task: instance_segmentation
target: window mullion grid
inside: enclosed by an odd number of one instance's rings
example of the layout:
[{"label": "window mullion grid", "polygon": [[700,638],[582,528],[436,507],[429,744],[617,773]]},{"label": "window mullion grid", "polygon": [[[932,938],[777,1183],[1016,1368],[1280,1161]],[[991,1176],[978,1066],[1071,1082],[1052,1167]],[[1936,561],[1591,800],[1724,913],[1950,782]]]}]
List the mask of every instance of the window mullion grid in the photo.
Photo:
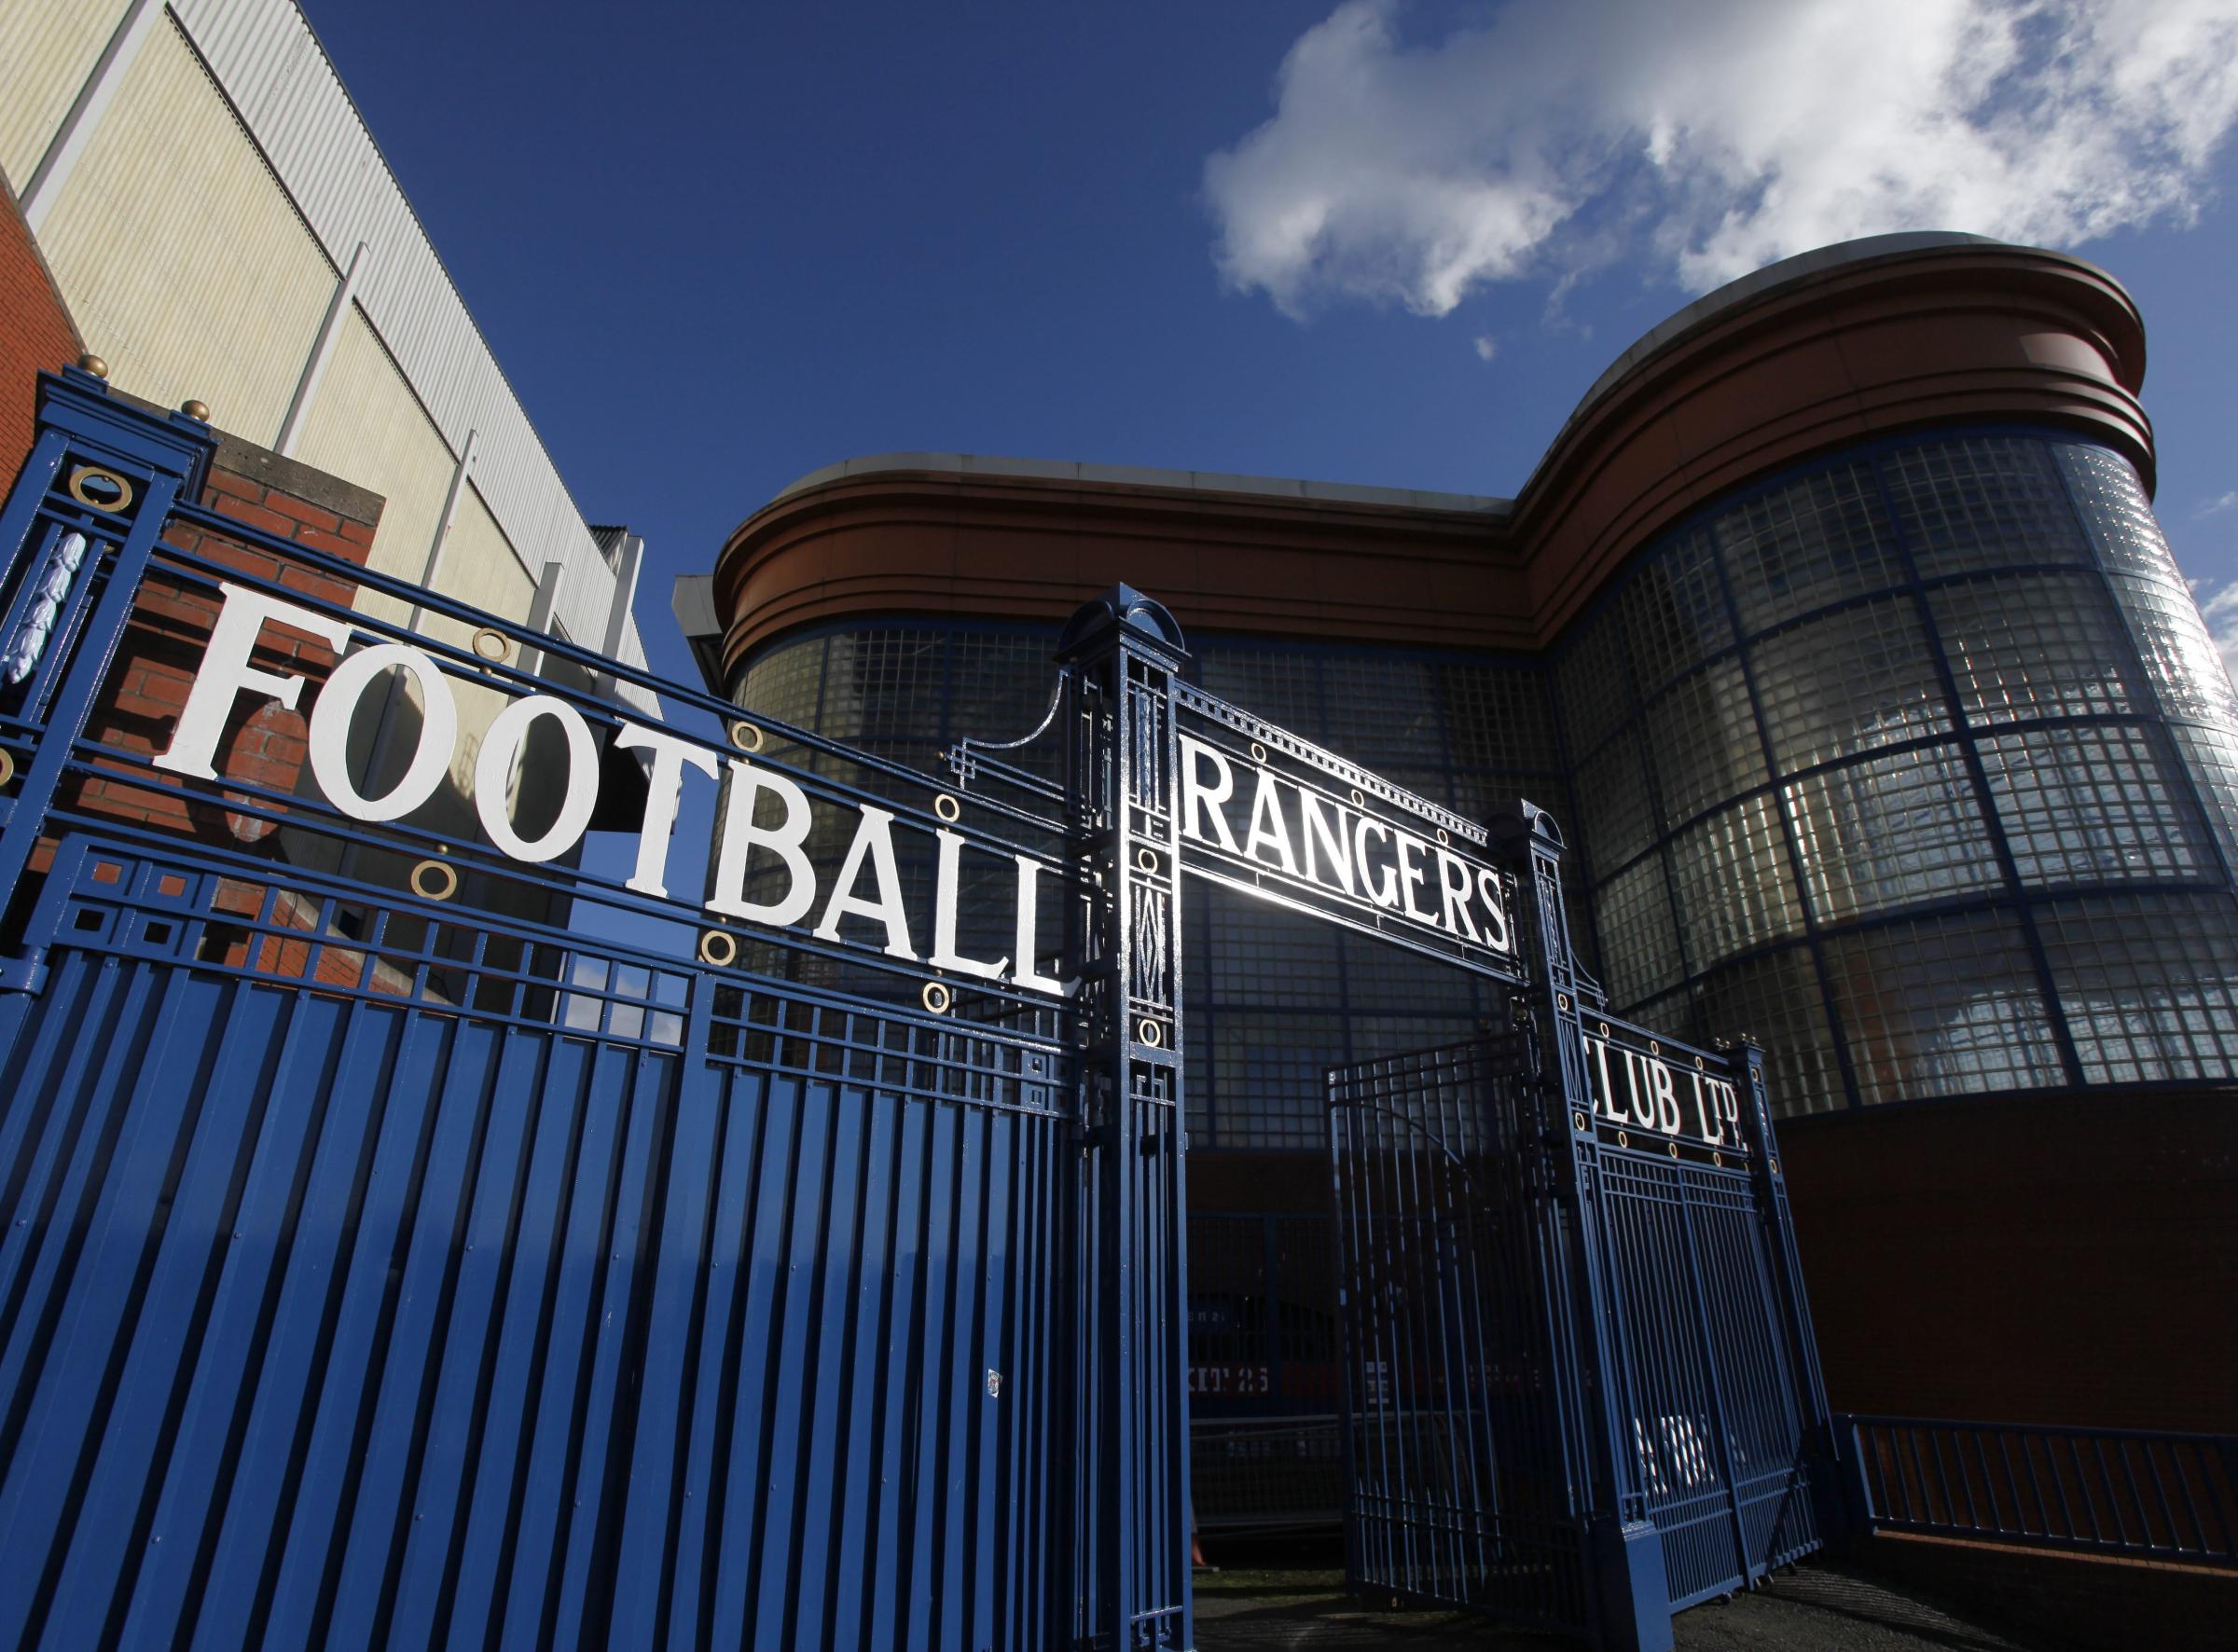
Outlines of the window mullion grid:
[{"label": "window mullion grid", "polygon": [[1802,849],[1782,787],[1782,773],[1772,746],[1754,667],[1752,643],[1734,591],[1723,544],[1713,528],[1708,534],[1710,554],[1724,601],[1752,717],[1760,743],[1774,809],[1779,821],[1804,933],[1803,943],[1809,952],[1844,1090],[1846,1108],[1855,1110],[1862,1106],[1861,1089],[1854,1067],[1845,1023],[1835,999],[1820,927],[1804,874]]},{"label": "window mullion grid", "polygon": [[[1887,479],[1884,455],[1875,454],[1870,466],[1915,613],[1927,640],[1929,655],[1947,705],[1953,738],[1967,771],[2037,976],[2062,1067],[2070,1084],[2079,1088],[2084,1081],[2079,1053],[2037,922],[2032,896],[2024,886],[1976,743],[1975,725],[1960,695],[1936,617]],[[2056,473],[2056,463],[2048,452],[2043,457]],[[2078,515],[2078,530],[2084,528]]]}]

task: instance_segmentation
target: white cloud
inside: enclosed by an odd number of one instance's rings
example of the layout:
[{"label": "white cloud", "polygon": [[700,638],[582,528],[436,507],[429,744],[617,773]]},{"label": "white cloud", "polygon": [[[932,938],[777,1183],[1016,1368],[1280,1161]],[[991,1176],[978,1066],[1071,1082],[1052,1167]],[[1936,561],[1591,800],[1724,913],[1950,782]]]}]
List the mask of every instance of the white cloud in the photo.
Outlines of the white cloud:
[{"label": "white cloud", "polygon": [[2204,595],[2200,604],[2200,611],[2227,671],[2238,682],[2238,582],[2227,583]]},{"label": "white cloud", "polygon": [[2203,503],[2192,513],[2194,520],[2219,515],[2238,507],[2238,490],[2232,490]]},{"label": "white cloud", "polygon": [[1521,0],[1427,43],[1401,37],[1414,13],[1395,0],[1349,0],[1294,44],[1278,73],[1274,118],[1206,163],[1205,192],[1220,230],[1214,255],[1226,281],[1299,315],[1330,297],[1397,302],[1421,314],[1446,314],[1476,285],[1536,272],[1558,276],[1644,247],[1691,288],[1705,288],[1811,246],[1902,228],[1959,228],[2020,241],[2071,245],[2148,220],[2188,221],[2203,199],[2211,155],[2238,117],[2238,0]]},{"label": "white cloud", "polygon": [[1476,337],[1473,341],[1473,347],[1476,354],[1481,361],[1490,363],[1496,358],[1498,344],[1496,337],[1486,334]]}]

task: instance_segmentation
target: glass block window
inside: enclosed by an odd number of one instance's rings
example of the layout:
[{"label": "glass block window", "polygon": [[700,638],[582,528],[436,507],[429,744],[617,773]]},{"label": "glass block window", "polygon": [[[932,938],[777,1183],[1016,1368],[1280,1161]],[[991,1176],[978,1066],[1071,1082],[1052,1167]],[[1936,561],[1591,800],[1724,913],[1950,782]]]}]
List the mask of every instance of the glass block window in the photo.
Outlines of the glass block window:
[{"label": "glass block window", "polygon": [[1751,499],[1714,519],[1711,528],[1722,551],[1744,625],[1751,633],[1844,598],[1900,585],[1906,577],[1879,503],[1877,486],[1869,465],[1851,462],[1811,475]]},{"label": "glass block window", "polygon": [[2089,565],[2089,548],[2042,441],[2030,437],[1982,436],[1926,444],[1889,454],[1882,465],[1892,501],[1922,579],[1980,568],[2035,563]]},{"label": "glass block window", "polygon": [[2136,473],[2127,461],[2105,447],[2079,444],[2057,444],[2055,455],[2101,564],[2108,572],[2153,577],[2179,585],[2183,582]]},{"label": "glass block window", "polygon": [[1326,744],[1348,757],[1384,771],[1405,765],[1443,765],[1447,762],[1440,704],[1430,662],[1401,655],[1378,655],[1333,651],[1316,662],[1323,681],[1327,723]]},{"label": "glass block window", "polygon": [[1855,607],[1781,631],[1754,644],[1751,653],[1768,734],[1776,764],[1786,773],[1897,742],[1947,731],[1951,724],[1926,633],[1912,597],[1901,595]]},{"label": "glass block window", "polygon": [[1787,846],[1774,796],[1767,792],[1731,806],[1673,838],[1670,852],[1686,948],[1698,966],[1799,931],[1803,920],[1793,889]]},{"label": "glass block window", "polygon": [[1657,778],[1663,808],[1672,825],[1686,822],[1707,808],[1766,780],[1763,746],[1739,661],[1729,658],[1683,679],[1649,705],[1645,714],[1646,747]]},{"label": "glass block window", "polygon": [[[1633,1004],[1676,984],[1683,978],[1683,966],[1663,855],[1651,854],[1601,886],[1594,900],[1594,914],[1610,970],[1605,984],[1613,1001],[1620,1005]],[[1572,931],[1583,929],[1582,915],[1572,914]]]},{"label": "glass block window", "polygon": [[1879,926],[1830,939],[1826,943],[1827,967],[1863,1103],[1868,1105],[1936,1095],[2058,1084],[2065,1079],[2050,1019],[2017,916],[1995,910]]},{"label": "glass block window", "polygon": [[1207,690],[1318,744],[1327,737],[1321,710],[1320,659],[1315,654],[1240,646],[1211,645],[1200,648],[1195,656],[1201,683]]},{"label": "glass block window", "polygon": [[1214,1004],[1270,1004],[1291,1006],[1333,1004],[1342,998],[1338,933],[1333,927],[1243,894],[1222,893],[1196,906],[1189,915],[1207,941],[1203,972],[1183,987],[1193,997],[1203,994]]},{"label": "glass block window", "polygon": [[825,644],[822,638],[779,645],[759,656],[746,668],[733,699],[744,709],[813,731],[817,724]]},{"label": "glass block window", "polygon": [[2210,822],[2229,862],[2238,865],[2238,732],[2217,727],[2178,723],[2168,725],[2190,770]]},{"label": "glass block window", "polygon": [[2024,883],[2038,885],[2134,879],[2192,878],[2216,873],[2204,828],[2187,798],[2173,789],[2162,751],[2147,724],[2082,723],[1982,738],[1978,747],[2000,822]]},{"label": "glass block window", "polygon": [[1647,560],[1625,584],[1619,604],[1639,691],[1645,695],[1731,646],[1732,629],[1710,536],[1699,529],[1678,539]]},{"label": "glass block window", "polygon": [[1706,972],[1699,982],[1699,1038],[1751,1036],[1764,1048],[1771,1101],[1775,1116],[1789,1117],[1843,1107],[1844,1092],[1816,968],[1807,948],[1792,947]]},{"label": "glass block window", "polygon": [[827,639],[828,654],[818,732],[837,739],[857,742],[869,738],[914,738],[936,744],[941,736],[946,687],[947,632],[932,629],[897,628],[837,633]]},{"label": "glass block window", "polygon": [[[1264,1012],[1226,1012],[1212,1018],[1210,1071],[1214,1101],[1213,1145],[1223,1147],[1321,1149],[1326,1143],[1326,1070],[1347,1061],[1347,1017],[1337,1012],[1289,1013]],[[1435,1036],[1426,1036],[1417,1044],[1435,1042]]]},{"label": "glass block window", "polygon": [[1785,798],[1802,856],[1805,887],[1820,922],[1834,923],[1872,912],[1996,886],[2002,874],[1965,764],[1955,745],[1917,748],[1825,770],[1786,784]]},{"label": "glass block window", "polygon": [[2214,721],[2238,726],[2238,699],[2221,658],[2187,588],[2152,580],[2112,575],[2108,582],[2130,625],[2146,674],[2157,693],[2161,709],[2166,716]]},{"label": "glass block window", "polygon": [[1555,741],[1551,691],[1547,674],[1540,668],[1446,662],[1436,668],[1444,705],[1452,762],[1461,769],[1555,770],[1562,765]]},{"label": "glass block window", "polygon": [[[1318,923],[1314,926],[1339,942],[1345,961],[1349,1006],[1357,1011],[1441,1012],[1466,1016],[1477,1010],[1482,993],[1471,977],[1435,961],[1383,945],[1361,936],[1342,935]],[[1521,943],[1527,948],[1533,943],[1527,939]]]},{"label": "glass block window", "polygon": [[[1040,723],[1057,689],[1057,676],[1053,659],[1054,637],[1036,631],[959,631],[951,637],[951,699],[942,737],[948,742],[969,737],[986,741],[1006,741],[1024,737]],[[1061,745],[1057,739],[1044,739],[1020,750],[1002,755],[1044,778],[1056,778],[1061,768]]]},{"label": "glass block window", "polygon": [[1614,611],[1606,609],[1575,628],[1556,668],[1556,681],[1568,750],[1573,761],[1591,751],[1634,713],[1627,669]]},{"label": "glass block window", "polygon": [[1976,724],[2047,717],[2129,712],[2133,708],[2121,664],[2130,654],[2129,639],[2099,580],[2087,575],[2009,576],[1938,587],[1928,599],[1966,716]]},{"label": "glass block window", "polygon": [[2053,981],[2076,1040],[2086,1081],[2093,1083],[2189,1079],[2228,1079],[2238,1063],[2238,939],[2228,896],[2140,895],[2086,898],[2040,905],[2036,917],[2050,959]]},{"label": "glass block window", "polygon": [[1584,854],[1596,878],[1605,877],[1645,848],[1656,832],[1637,737],[1627,731],[1579,768],[1575,792],[1580,816],[1578,835],[1582,838]]}]

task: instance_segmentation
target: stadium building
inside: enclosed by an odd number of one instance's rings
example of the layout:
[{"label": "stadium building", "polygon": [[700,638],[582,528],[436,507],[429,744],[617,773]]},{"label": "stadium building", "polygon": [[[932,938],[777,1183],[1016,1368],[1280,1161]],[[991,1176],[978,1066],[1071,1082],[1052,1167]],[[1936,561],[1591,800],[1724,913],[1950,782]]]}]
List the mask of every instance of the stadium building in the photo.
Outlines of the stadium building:
[{"label": "stadium building", "polygon": [[[1564,823],[1575,941],[1621,1013],[1686,1037],[1753,1036],[1765,1046],[1833,1405],[1861,1411],[2202,1429],[2227,1427],[2227,1279],[2238,1255],[2233,1069],[2238,1054],[2238,700],[2154,517],[2142,320],[2119,282],[2080,259],[1959,234],[1902,234],[1834,246],[1767,268],[1684,308],[1623,354],[1596,383],[1513,498],[919,452],[853,460],[808,475],[753,513],[674,600],[711,683],[746,708],[934,768],[952,741],[1023,735],[1043,715],[1056,628],[1085,596],[1124,579],[1173,609],[1203,686],[1475,819],[1523,795]],[[1333,1452],[1333,1352],[1328,1300],[1324,1069],[1469,1035],[1490,1007],[1481,987],[1243,899],[1193,888],[1185,929],[1199,1515],[1311,1505],[1310,1475],[1251,1490],[1252,1466]]]}]

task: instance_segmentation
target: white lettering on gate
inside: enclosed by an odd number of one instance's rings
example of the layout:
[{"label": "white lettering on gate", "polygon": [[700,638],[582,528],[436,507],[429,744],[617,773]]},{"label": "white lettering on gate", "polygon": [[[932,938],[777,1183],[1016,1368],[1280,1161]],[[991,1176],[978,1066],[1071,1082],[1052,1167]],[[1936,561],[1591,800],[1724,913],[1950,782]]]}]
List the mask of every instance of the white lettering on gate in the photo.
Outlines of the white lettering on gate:
[{"label": "white lettering on gate", "polygon": [[1406,920],[1496,953],[1510,954],[1513,945],[1503,879],[1496,870],[1472,863],[1450,847],[1329,798],[1308,784],[1252,761],[1248,816],[1240,806],[1236,755],[1185,734],[1179,734],[1181,813],[1183,839],[1348,899],[1361,900]]},{"label": "white lettering on gate", "polygon": [[[547,861],[573,847],[587,828],[596,805],[598,790],[598,758],[595,738],[576,708],[556,696],[537,695],[512,701],[491,723],[476,761],[475,801],[478,819],[492,843],[510,858],[532,863]],[[532,723],[540,715],[559,723],[567,743],[567,773],[562,803],[554,822],[538,840],[523,839],[515,830],[507,806],[514,771]]]},{"label": "white lettering on gate", "polygon": [[[423,652],[400,644],[379,644],[347,656],[332,672],[315,702],[309,721],[308,740],[311,771],[322,791],[341,813],[361,820],[383,821],[401,818],[429,800],[446,774],[456,736],[456,704],[440,671]],[[358,792],[348,764],[350,736],[358,703],[376,674],[394,668],[406,672],[421,689],[421,724],[413,755],[397,785],[381,800],[367,799]]]},{"label": "white lettering on gate", "polygon": [[684,765],[689,764],[712,780],[719,775],[716,754],[694,743],[631,723],[625,723],[615,743],[619,750],[649,750],[653,754],[646,806],[641,828],[634,873],[626,887],[658,898],[667,896],[665,878],[670,842],[682,792]]},{"label": "white lettering on gate", "polygon": [[[1676,1083],[1678,1071],[1660,1056],[1637,1052],[1588,1033],[1583,1039],[1594,1113],[1616,1123],[1677,1136],[1689,1125]],[[1702,1142],[1714,1146],[1741,1144],[1736,1085],[1699,1071],[1687,1070],[1692,1088],[1692,1125]],[[1612,1081],[1611,1051],[1623,1078],[1622,1094]]]},{"label": "white lettering on gate", "polygon": [[[816,895],[814,872],[803,848],[812,820],[806,792],[782,775],[756,768],[741,757],[729,760],[729,796],[720,834],[713,890],[704,903],[710,911],[781,928],[797,922],[810,909]],[[749,902],[744,897],[744,884],[750,852],[759,846],[776,853],[788,874],[785,893],[772,902]],[[758,826],[753,820],[756,797],[765,788],[779,798],[784,809],[783,824],[774,829]]]},{"label": "white lettering on gate", "polygon": [[[402,819],[430,800],[452,764],[458,741],[458,715],[449,676],[429,652],[406,642],[379,642],[344,654],[352,635],[349,622],[225,581],[221,607],[169,747],[152,762],[163,770],[215,780],[218,747],[242,695],[255,695],[297,709],[308,679],[252,664],[269,624],[315,638],[342,656],[320,687],[308,713],[311,775],[328,802],[348,819],[377,822]],[[855,829],[833,888],[822,892],[807,847],[815,813],[807,791],[785,775],[732,756],[725,768],[714,751],[688,739],[625,721],[613,738],[617,749],[652,754],[629,890],[666,899],[670,844],[687,768],[728,782],[705,909],[720,916],[779,927],[799,924],[827,896],[815,935],[837,941],[842,920],[867,921],[881,929],[887,955],[916,961],[892,834],[895,813],[865,804],[849,805]],[[539,864],[567,853],[580,842],[596,809],[600,782],[598,736],[573,702],[532,693],[511,700],[492,720],[476,754],[474,807],[491,844],[511,860]],[[1043,862],[1015,851],[1016,961],[974,959],[958,951],[959,905],[967,837],[937,827],[932,966],[1061,997],[1065,983],[1040,971],[1035,955]],[[350,727],[368,690],[399,672],[415,685],[421,723],[403,776],[383,796],[364,796],[349,766]],[[562,799],[552,823],[533,839],[523,835],[511,818],[510,797],[525,743],[539,719],[557,723],[564,740]],[[1233,789],[1234,778],[1221,764],[1219,787],[1206,787],[1214,818]],[[757,869],[776,874],[765,899],[747,899],[747,881]],[[776,822],[755,819],[764,794],[776,799]]]}]

